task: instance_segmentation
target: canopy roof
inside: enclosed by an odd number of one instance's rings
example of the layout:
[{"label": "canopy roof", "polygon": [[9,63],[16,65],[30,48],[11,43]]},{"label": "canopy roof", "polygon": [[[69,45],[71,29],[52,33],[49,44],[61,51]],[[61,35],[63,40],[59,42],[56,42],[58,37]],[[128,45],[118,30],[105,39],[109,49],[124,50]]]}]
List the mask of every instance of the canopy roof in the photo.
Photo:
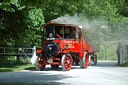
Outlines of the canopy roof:
[{"label": "canopy roof", "polygon": [[[69,27],[82,28],[82,26],[75,25],[71,24],[62,24],[52,23],[53,24],[55,25],[53,26],[58,26]],[[50,26],[51,23],[48,23],[49,24],[44,24],[40,27]]]}]

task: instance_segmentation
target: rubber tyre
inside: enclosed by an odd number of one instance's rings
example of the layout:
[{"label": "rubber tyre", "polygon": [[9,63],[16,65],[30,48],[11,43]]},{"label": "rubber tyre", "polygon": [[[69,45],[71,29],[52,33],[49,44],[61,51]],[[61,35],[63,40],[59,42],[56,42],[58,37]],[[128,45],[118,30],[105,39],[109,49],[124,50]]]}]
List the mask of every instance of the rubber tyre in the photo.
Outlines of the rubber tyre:
[{"label": "rubber tyre", "polygon": [[98,55],[94,54],[94,65],[97,65],[97,56]]},{"label": "rubber tyre", "polygon": [[88,67],[89,66],[91,66],[91,55],[89,55]]},{"label": "rubber tyre", "polygon": [[84,57],[81,57],[80,60],[80,67],[83,68],[87,68],[88,66],[88,54],[85,50],[84,55]]},{"label": "rubber tyre", "polygon": [[64,54],[62,57],[61,62],[62,66],[62,70],[65,71],[67,71],[71,69],[72,65],[72,56],[69,54]]}]

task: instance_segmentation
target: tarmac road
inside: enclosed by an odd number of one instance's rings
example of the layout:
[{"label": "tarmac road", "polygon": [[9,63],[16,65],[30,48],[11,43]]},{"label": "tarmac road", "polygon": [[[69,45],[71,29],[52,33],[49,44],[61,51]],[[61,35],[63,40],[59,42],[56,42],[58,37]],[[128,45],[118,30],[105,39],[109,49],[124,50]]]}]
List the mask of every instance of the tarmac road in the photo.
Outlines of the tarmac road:
[{"label": "tarmac road", "polygon": [[61,66],[57,69],[51,69],[50,65],[49,67],[48,65],[44,71],[27,70],[14,72],[0,72],[0,82],[14,82],[31,83],[43,83],[59,85],[92,85],[128,85],[128,68],[121,67],[117,67],[117,62],[115,61],[98,61],[98,63],[95,67],[94,65],[90,66],[86,69],[81,69],[80,66],[72,66],[72,69],[69,71],[62,71]]}]

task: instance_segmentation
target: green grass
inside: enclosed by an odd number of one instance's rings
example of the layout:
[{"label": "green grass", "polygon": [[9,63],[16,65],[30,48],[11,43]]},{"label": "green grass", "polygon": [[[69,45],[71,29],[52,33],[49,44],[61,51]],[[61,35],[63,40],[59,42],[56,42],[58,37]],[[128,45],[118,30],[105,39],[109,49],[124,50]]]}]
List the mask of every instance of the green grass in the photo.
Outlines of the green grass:
[{"label": "green grass", "polygon": [[13,65],[9,64],[11,65],[0,65],[0,72],[4,72],[13,71],[26,70],[30,70],[35,69],[35,65],[29,64],[23,64],[19,65],[11,64]]},{"label": "green grass", "polygon": [[123,67],[128,67],[128,63],[124,63],[126,64],[118,64],[118,66]]},{"label": "green grass", "polygon": [[50,84],[38,84],[32,83],[34,84],[24,83],[1,83],[0,81],[0,85],[52,85]]}]

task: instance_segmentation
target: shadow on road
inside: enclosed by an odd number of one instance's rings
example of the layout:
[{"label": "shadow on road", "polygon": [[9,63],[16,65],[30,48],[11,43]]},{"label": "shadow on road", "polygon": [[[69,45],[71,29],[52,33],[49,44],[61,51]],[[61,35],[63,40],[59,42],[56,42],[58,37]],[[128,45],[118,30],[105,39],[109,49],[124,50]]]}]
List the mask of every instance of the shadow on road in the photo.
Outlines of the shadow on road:
[{"label": "shadow on road", "polygon": [[[60,80],[62,80],[68,78],[73,78],[71,76],[59,74],[52,74],[50,71],[50,73],[42,71],[35,71],[37,72],[33,71],[20,71],[18,72],[8,72],[5,74],[4,72],[0,74],[0,82],[17,82],[21,83],[19,82],[26,83],[34,83],[45,84],[62,85],[66,83],[57,82]],[[2,75],[3,73],[4,75],[5,76]]]},{"label": "shadow on road", "polygon": [[[116,67],[117,65],[117,61],[99,61],[98,60],[97,65],[93,65],[95,64],[92,62],[91,67]],[[52,68],[48,65],[43,71],[63,71],[62,68],[61,64],[59,67],[60,68]],[[71,70],[74,69],[83,69],[79,67],[81,66],[79,65],[73,65],[71,69]],[[31,68],[27,68],[24,70],[35,71],[36,71],[35,67],[29,67]],[[90,67],[89,65],[88,67]]]},{"label": "shadow on road", "polygon": [[[55,68],[47,67],[42,71],[63,71],[61,66],[59,68]],[[70,70],[75,69],[81,69],[80,66],[72,66]],[[34,71],[38,71],[34,68],[30,69],[32,68],[26,68],[25,70]]]},{"label": "shadow on road", "polygon": [[91,66],[100,67],[116,67],[117,65],[117,61],[99,61],[98,60],[97,65],[92,64]]}]

